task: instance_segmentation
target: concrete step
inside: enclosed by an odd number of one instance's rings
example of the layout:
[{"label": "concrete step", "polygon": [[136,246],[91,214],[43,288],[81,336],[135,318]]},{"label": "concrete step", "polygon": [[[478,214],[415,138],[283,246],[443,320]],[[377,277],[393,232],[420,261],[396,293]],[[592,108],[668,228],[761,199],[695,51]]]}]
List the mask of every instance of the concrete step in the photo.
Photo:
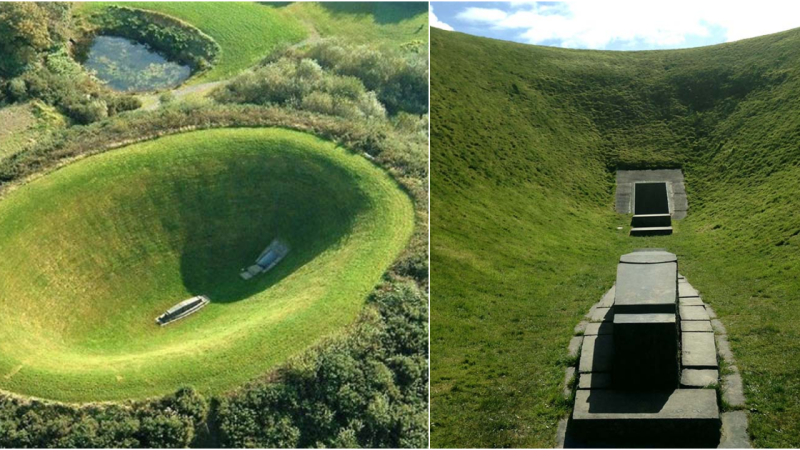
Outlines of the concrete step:
[{"label": "concrete step", "polygon": [[716,447],[720,437],[720,418],[715,389],[679,389],[663,392],[638,392],[590,389],[577,391],[574,412],[567,430],[569,446],[612,447],[644,446],[705,447]]},{"label": "concrete step", "polygon": [[671,226],[671,214],[641,214],[639,215],[634,215],[630,224],[634,227],[666,227]]},{"label": "concrete step", "polygon": [[630,230],[630,236],[643,236],[666,235],[671,235],[674,229],[670,226],[662,226],[660,227],[635,227]]}]

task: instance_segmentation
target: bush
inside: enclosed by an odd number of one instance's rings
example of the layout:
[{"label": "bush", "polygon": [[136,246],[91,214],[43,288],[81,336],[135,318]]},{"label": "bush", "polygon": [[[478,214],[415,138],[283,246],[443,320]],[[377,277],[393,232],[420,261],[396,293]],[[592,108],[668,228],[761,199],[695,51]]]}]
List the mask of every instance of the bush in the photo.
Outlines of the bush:
[{"label": "bush", "polygon": [[353,46],[331,39],[316,41],[303,47],[282,48],[268,57],[264,63],[268,65],[283,58],[298,59],[312,59],[318,62],[321,67],[336,74],[358,78],[368,90],[376,92],[378,99],[392,115],[402,112],[406,112],[419,115],[428,113],[428,64],[427,51],[410,43],[402,48],[406,51],[379,49],[368,46]]},{"label": "bush", "polygon": [[369,300],[370,306],[350,335],[333,341],[280,373],[280,381],[254,385],[221,401],[219,414],[223,445],[235,447],[312,447],[333,447],[337,446],[381,448],[386,447],[427,447],[427,301],[414,284],[401,282],[383,285]]},{"label": "bush", "polygon": [[316,61],[309,59],[292,60],[287,58],[281,58],[265,66],[239,76],[229,83],[218,88],[212,95],[218,101],[224,103],[242,103],[283,106],[351,119],[364,118],[384,118],[387,113],[374,94],[367,91],[361,81],[354,77],[337,75],[323,70]]},{"label": "bush", "polygon": [[11,99],[15,101],[20,102],[27,100],[28,96],[26,81],[21,78],[13,78],[8,84],[8,92]]}]

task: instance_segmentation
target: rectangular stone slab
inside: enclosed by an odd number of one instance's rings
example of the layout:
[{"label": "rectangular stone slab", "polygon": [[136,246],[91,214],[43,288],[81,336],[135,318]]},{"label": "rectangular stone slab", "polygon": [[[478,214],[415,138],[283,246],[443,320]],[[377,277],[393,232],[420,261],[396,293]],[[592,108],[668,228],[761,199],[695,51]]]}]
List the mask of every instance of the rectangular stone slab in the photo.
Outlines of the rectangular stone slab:
[{"label": "rectangular stone slab", "polygon": [[699,419],[719,419],[719,412],[717,404],[716,391],[712,389],[677,389],[671,392],[639,392],[612,390],[581,390],[576,393],[575,405],[573,413],[573,420],[606,420],[619,419],[637,420],[670,419],[690,420]]},{"label": "rectangular stone slab", "polygon": [[701,332],[682,332],[682,364],[684,368],[718,368],[715,342],[713,333]]},{"label": "rectangular stone slab", "polygon": [[679,307],[680,317],[682,321],[709,321],[710,317],[706,311],[705,306],[684,306],[682,305]]},{"label": "rectangular stone slab", "polygon": [[609,291],[607,291],[606,295],[605,293],[601,300],[598,304],[598,306],[603,307],[609,307],[613,306],[615,294],[615,286],[612,286]]},{"label": "rectangular stone slab", "polygon": [[611,387],[611,375],[608,373],[585,373],[580,375],[578,389],[607,389]]},{"label": "rectangular stone slab", "polygon": [[580,373],[593,372],[607,372],[611,370],[614,349],[612,336],[605,335],[599,336],[585,336],[583,342],[579,367]]},{"label": "rectangular stone slab", "polygon": [[615,389],[623,389],[652,390],[673,388],[678,384],[679,371],[678,348],[678,331],[676,314],[616,314],[614,318],[614,355],[613,372]]},{"label": "rectangular stone slab", "polygon": [[698,297],[700,296],[697,290],[692,287],[688,282],[683,281],[678,283],[678,287],[679,293],[679,297],[683,298],[684,297]]},{"label": "rectangular stone slab", "polygon": [[699,297],[682,297],[684,298],[679,298],[679,305],[684,306],[704,306],[704,304],[701,298]]},{"label": "rectangular stone slab", "polygon": [[614,308],[609,308],[603,307],[593,306],[590,310],[585,317],[589,319],[592,322],[598,322],[611,321],[613,317],[614,312]]},{"label": "rectangular stone slab", "polygon": [[684,332],[713,332],[712,326],[710,321],[681,321],[681,330]]},{"label": "rectangular stone slab", "polygon": [[613,322],[600,322],[598,323],[592,323],[588,324],[584,332],[584,336],[597,335],[608,335],[613,334]]},{"label": "rectangular stone slab", "polygon": [[[615,313],[622,313],[674,313],[677,300],[677,263],[669,262],[653,264],[634,264],[622,263],[618,264],[615,298]],[[638,253],[638,255],[650,255],[650,253]]]},{"label": "rectangular stone slab", "polygon": [[704,388],[719,383],[719,372],[715,369],[683,369],[681,377],[681,386],[687,388]]},{"label": "rectangular stone slab", "polygon": [[664,392],[637,392],[593,389],[577,391],[573,415],[567,433],[568,448],[648,448],[657,447],[698,448],[717,447],[720,436],[720,419],[715,389],[680,389]]}]

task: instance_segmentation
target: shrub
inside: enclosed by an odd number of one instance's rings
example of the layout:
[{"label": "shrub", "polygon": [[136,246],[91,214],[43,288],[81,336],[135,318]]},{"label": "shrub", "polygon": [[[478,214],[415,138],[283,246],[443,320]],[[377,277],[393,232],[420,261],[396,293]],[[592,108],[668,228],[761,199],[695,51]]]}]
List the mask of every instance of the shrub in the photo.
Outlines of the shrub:
[{"label": "shrub", "polygon": [[28,96],[27,86],[24,79],[20,78],[13,78],[8,84],[8,90],[10,98],[15,101],[19,102],[27,100]]},{"label": "shrub", "polygon": [[268,65],[283,58],[300,59],[310,58],[316,61],[325,69],[337,74],[358,78],[368,90],[376,92],[378,98],[388,111],[393,115],[403,111],[419,115],[428,113],[428,64],[427,51],[412,43],[403,47],[403,51],[397,50],[378,49],[366,45],[352,46],[336,40],[329,39],[317,41],[302,47],[283,48],[275,52],[263,62]]},{"label": "shrub", "polygon": [[229,83],[218,88],[212,95],[217,101],[225,103],[244,103],[283,106],[352,119],[364,117],[369,118],[384,118],[386,113],[374,94],[367,91],[361,81],[354,77],[337,75],[323,70],[316,61],[309,59],[294,60],[286,58],[281,58],[265,66],[239,76]]}]

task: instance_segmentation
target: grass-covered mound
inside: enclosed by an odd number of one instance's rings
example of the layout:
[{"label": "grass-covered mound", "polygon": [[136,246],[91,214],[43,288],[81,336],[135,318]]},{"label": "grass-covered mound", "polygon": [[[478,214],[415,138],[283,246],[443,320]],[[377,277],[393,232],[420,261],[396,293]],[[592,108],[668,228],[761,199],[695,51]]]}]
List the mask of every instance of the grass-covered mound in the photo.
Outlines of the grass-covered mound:
[{"label": "grass-covered mound", "polygon": [[[11,192],[0,203],[0,273],[0,388],[17,393],[67,401],[89,401],[133,398],[163,394],[188,385],[208,394],[224,391],[261,374],[353,321],[361,309],[365,298],[408,242],[414,220],[411,202],[393,180],[362,157],[310,135],[278,129],[223,129],[180,134],[128,147],[79,161]],[[274,270],[247,283],[239,278],[239,270],[251,262],[275,236],[291,244],[292,251]],[[199,294],[208,295],[213,302],[195,315],[165,327],[154,325],[155,317],[178,301]]]},{"label": "grass-covered mound", "polygon": [[[800,446],[800,325],[800,143],[800,31],[795,30],[718,46],[672,51],[622,52],[568,50],[510,43],[432,29],[431,39],[432,276],[432,446],[553,446],[557,421],[572,409],[561,397],[567,346],[574,326],[613,283],[618,256],[637,247],[665,247],[679,255],[680,268],[724,321],[744,382],[750,416],[750,433],[756,447]],[[614,213],[614,171],[618,168],[683,168],[691,210],[671,237],[628,238],[628,217]]]}]

